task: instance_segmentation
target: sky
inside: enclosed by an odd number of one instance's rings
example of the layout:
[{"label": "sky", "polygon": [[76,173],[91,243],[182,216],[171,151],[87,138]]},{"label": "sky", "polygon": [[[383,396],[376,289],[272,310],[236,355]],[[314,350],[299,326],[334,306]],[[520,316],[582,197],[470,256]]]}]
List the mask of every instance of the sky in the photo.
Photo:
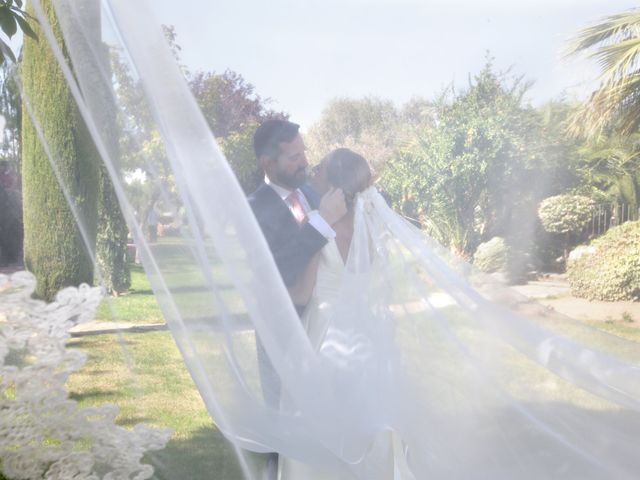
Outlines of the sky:
[{"label": "sky", "polygon": [[254,86],[258,95],[271,99],[271,108],[288,112],[291,119],[307,127],[317,120],[330,99],[340,97],[358,98],[372,95],[393,100],[398,106],[415,96],[433,98],[450,84],[463,89],[471,75],[481,71],[489,51],[497,70],[511,69],[512,74],[534,82],[526,99],[535,105],[563,96],[583,98],[595,85],[598,71],[595,62],[584,58],[568,60],[562,55],[567,39],[578,30],[603,17],[639,6],[636,2],[625,0],[452,0],[445,1],[413,0],[226,0],[177,2],[173,0],[153,0],[159,22],[175,26],[183,61],[191,71],[236,71]]}]

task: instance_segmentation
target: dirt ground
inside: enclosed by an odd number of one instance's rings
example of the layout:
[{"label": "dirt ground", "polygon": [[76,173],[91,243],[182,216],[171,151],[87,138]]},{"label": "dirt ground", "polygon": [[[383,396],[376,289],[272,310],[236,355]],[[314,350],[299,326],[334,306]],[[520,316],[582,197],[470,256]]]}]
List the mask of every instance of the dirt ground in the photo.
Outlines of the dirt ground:
[{"label": "dirt ground", "polygon": [[572,296],[565,275],[553,274],[545,278],[522,285],[511,287],[522,294],[552,308],[558,312],[578,320],[607,321],[618,321],[623,320],[630,326],[640,328],[640,302],[623,301],[619,302],[611,302],[591,301]]}]

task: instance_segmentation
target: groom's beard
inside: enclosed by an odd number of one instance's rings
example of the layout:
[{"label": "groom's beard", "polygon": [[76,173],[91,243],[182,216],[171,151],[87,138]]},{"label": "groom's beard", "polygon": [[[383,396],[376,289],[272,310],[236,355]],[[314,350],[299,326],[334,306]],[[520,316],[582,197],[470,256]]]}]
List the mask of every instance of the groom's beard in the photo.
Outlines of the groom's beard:
[{"label": "groom's beard", "polygon": [[284,172],[278,172],[277,180],[276,183],[284,187],[294,190],[301,187],[306,183],[307,177],[306,172],[306,168],[299,168],[295,173],[291,174]]}]

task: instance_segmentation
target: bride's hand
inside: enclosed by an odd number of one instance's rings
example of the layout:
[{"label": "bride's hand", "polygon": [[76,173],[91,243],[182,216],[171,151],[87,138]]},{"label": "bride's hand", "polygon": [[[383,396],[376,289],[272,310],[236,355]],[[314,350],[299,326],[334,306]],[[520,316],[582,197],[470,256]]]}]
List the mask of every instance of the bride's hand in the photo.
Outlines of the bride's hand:
[{"label": "bride's hand", "polygon": [[343,191],[340,189],[331,188],[322,198],[320,202],[319,211],[320,214],[328,224],[332,225],[343,217],[347,212],[345,197]]}]

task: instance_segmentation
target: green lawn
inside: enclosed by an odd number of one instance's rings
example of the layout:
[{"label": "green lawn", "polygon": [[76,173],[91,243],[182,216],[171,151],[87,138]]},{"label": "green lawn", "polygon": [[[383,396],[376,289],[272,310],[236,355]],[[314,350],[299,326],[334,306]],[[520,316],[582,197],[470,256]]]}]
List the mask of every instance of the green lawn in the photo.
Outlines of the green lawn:
[{"label": "green lawn", "polygon": [[617,321],[604,322],[600,321],[589,321],[588,324],[596,328],[600,329],[617,336],[640,343],[640,327],[631,325],[627,322],[623,320],[619,320]]},{"label": "green lawn", "polygon": [[[121,409],[117,421],[124,426],[131,426],[140,422],[163,428],[169,427],[176,430],[166,450],[149,455],[148,461],[157,466],[157,478],[186,479],[208,478],[230,480],[242,478],[236,457],[232,449],[213,424],[191,379],[169,332],[157,332],[110,334],[73,338],[69,343],[70,347],[82,349],[89,357],[84,369],[71,376],[68,385],[73,398],[83,406],[113,403]],[[147,278],[140,266],[132,265],[132,292],[117,298],[106,299],[99,307],[97,319],[101,321],[114,320],[139,324],[162,323],[163,319]],[[159,247],[168,249],[166,271],[180,287],[183,302],[193,302],[204,310],[208,307],[205,290],[198,287],[199,274],[185,264],[180,246],[168,242]],[[626,339],[640,342],[640,329],[621,321],[609,323],[595,322],[589,324]],[[233,312],[243,312],[242,302],[231,287],[223,282],[221,294]],[[514,366],[530,371],[532,377],[546,378],[548,374],[538,366],[514,357]],[[454,364],[436,356],[427,370],[432,371],[434,366],[444,375]],[[224,273],[219,265],[213,264],[213,275],[224,279]],[[409,336],[406,342],[409,348],[426,348],[425,345],[413,345]],[[438,349],[437,338],[430,335],[435,343],[428,348]],[[519,385],[512,385],[514,395],[518,397]],[[505,360],[512,354],[505,350]],[[464,335],[465,329],[463,324],[459,332]],[[433,387],[433,381],[427,381],[429,388]]]},{"label": "green lawn", "polygon": [[96,320],[101,321],[108,321],[129,322],[137,324],[142,324],[165,323],[157,302],[152,293],[151,287],[142,267],[139,265],[130,265],[132,285],[129,292],[116,298],[113,297],[105,298],[100,305],[96,313]]},{"label": "green lawn", "polygon": [[[199,311],[201,316],[209,316],[216,313],[210,292],[203,286],[208,284],[200,268],[194,261],[192,248],[188,243],[174,237],[162,237],[158,243],[152,246],[156,260],[162,271],[167,284],[171,286],[173,298],[178,306],[185,304],[192,315]],[[106,297],[97,310],[96,321],[113,321],[140,324],[165,323],[158,304],[153,295],[151,285],[141,265],[130,264],[132,285],[130,291],[118,297]],[[220,299],[231,314],[242,315],[247,312],[242,300],[229,279],[224,268],[215,255],[212,247],[208,246],[207,254],[211,269],[209,273],[216,284]]]},{"label": "green lawn", "polygon": [[151,453],[147,460],[156,467],[156,478],[177,479],[214,479],[227,480],[242,479],[235,455],[228,443],[215,427],[187,371],[169,332],[147,332],[131,334],[86,336],[70,340],[69,347],[82,349],[88,356],[87,362],[83,368],[71,376],[67,384],[72,398],[84,406],[112,403],[119,407],[118,424],[129,427],[139,423],[176,430],[164,451]]}]

